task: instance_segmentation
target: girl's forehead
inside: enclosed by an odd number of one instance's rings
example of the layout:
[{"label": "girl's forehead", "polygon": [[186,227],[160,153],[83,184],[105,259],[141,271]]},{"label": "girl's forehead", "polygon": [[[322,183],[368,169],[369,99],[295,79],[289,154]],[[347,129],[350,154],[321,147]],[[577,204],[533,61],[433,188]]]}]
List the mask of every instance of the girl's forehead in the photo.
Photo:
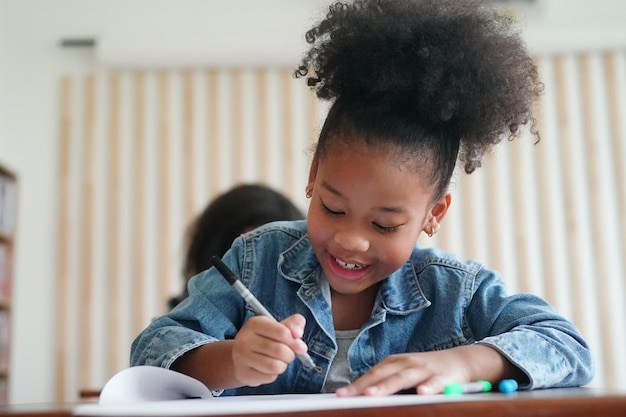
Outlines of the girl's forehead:
[{"label": "girl's forehead", "polygon": [[426,170],[418,168],[413,158],[408,157],[406,153],[394,146],[366,145],[353,146],[349,144],[337,144],[330,148],[319,161],[319,166],[328,175],[334,176],[338,174],[347,177],[365,177],[382,182],[387,178],[401,176],[405,180],[422,184]]},{"label": "girl's forehead", "polygon": [[380,164],[388,164],[400,169],[410,171],[419,176],[426,174],[432,167],[429,162],[431,158],[424,154],[420,154],[412,150],[394,143],[382,141],[377,143],[369,142],[363,139],[355,138],[343,138],[345,139],[336,140],[326,145],[326,149],[320,157],[320,162],[328,156],[335,158],[350,158],[357,154],[366,156]]},{"label": "girl's forehead", "polygon": [[344,145],[331,148],[319,161],[315,176],[316,185],[331,195],[335,195],[362,208],[383,207],[393,207],[406,212],[412,212],[417,209],[423,209],[432,199],[433,189],[418,171],[412,169],[410,164],[402,163],[402,156],[393,148],[381,149],[377,147],[352,147]]}]

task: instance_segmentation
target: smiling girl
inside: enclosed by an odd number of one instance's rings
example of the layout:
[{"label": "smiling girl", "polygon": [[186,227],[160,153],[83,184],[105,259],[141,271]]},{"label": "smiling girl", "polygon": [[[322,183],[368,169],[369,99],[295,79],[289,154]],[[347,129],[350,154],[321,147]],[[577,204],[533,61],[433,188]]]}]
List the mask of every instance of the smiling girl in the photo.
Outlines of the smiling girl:
[{"label": "smiling girl", "polygon": [[[540,298],[529,294],[508,295],[500,275],[483,265],[434,248],[422,248],[417,242],[421,233],[436,234],[452,201],[448,188],[457,163],[469,174],[479,166],[483,155],[504,138],[516,135],[524,124],[533,123],[532,105],[542,89],[536,70],[510,21],[476,2],[453,0],[369,0],[331,6],[327,17],[306,34],[311,47],[297,71],[331,105],[313,157],[306,192],[310,202],[307,221],[272,223],[239,237],[222,259],[280,322],[257,316],[213,267],[191,279],[188,298],[168,314],[154,321],[132,344],[131,365],[152,365],[174,369],[200,380],[217,395],[335,392],[340,396],[385,395],[407,390],[422,394],[439,393],[446,384],[515,378],[522,389],[586,385],[594,374],[590,351],[577,329]],[[306,350],[317,366],[309,369],[294,359]]]}]

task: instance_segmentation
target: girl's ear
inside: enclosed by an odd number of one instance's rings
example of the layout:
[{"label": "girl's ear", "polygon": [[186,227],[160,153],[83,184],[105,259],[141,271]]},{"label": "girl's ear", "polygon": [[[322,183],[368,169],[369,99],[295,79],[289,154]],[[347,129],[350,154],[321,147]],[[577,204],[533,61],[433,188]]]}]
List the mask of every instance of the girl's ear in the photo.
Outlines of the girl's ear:
[{"label": "girl's ear", "polygon": [[309,178],[308,183],[306,187],[306,194],[308,198],[310,198],[312,194],[315,181],[317,174],[318,165],[318,161],[317,157],[314,157],[311,164],[309,174]]},{"label": "girl's ear", "polygon": [[439,201],[437,201],[431,209],[426,222],[424,226],[423,231],[427,234],[432,237],[439,230],[441,223],[445,216],[450,206],[451,202],[451,193],[447,192]]}]

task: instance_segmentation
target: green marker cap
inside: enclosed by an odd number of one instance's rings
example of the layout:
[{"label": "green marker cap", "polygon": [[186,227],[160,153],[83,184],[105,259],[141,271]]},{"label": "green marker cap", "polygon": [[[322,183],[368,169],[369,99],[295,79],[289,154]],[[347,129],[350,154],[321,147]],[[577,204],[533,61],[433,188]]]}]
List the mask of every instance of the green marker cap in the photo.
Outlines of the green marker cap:
[{"label": "green marker cap", "polygon": [[464,390],[463,384],[457,383],[452,383],[445,386],[443,392],[446,395],[459,395],[463,394]]},{"label": "green marker cap", "polygon": [[489,392],[492,388],[492,384],[488,381],[483,380],[479,380],[472,383],[465,384],[457,383],[452,383],[445,386],[443,392],[446,395],[459,395],[469,393]]}]

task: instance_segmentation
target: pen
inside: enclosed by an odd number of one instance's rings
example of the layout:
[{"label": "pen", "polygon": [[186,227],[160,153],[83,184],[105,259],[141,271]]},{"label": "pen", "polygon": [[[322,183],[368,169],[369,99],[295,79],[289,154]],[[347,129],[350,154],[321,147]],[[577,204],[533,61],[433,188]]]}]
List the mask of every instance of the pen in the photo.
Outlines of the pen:
[{"label": "pen", "polygon": [[445,386],[443,392],[446,395],[458,395],[472,393],[479,393],[491,391],[492,385],[490,382],[483,380],[479,380],[475,382],[460,384],[462,383],[452,383]]},{"label": "pen", "polygon": [[[277,323],[277,321],[272,315],[260,302],[241,282],[238,278],[226,265],[219,257],[213,255],[211,262],[221,274],[239,293],[253,311],[262,316],[269,318]],[[316,365],[307,353],[296,355],[305,367],[309,368],[316,369]]]}]

